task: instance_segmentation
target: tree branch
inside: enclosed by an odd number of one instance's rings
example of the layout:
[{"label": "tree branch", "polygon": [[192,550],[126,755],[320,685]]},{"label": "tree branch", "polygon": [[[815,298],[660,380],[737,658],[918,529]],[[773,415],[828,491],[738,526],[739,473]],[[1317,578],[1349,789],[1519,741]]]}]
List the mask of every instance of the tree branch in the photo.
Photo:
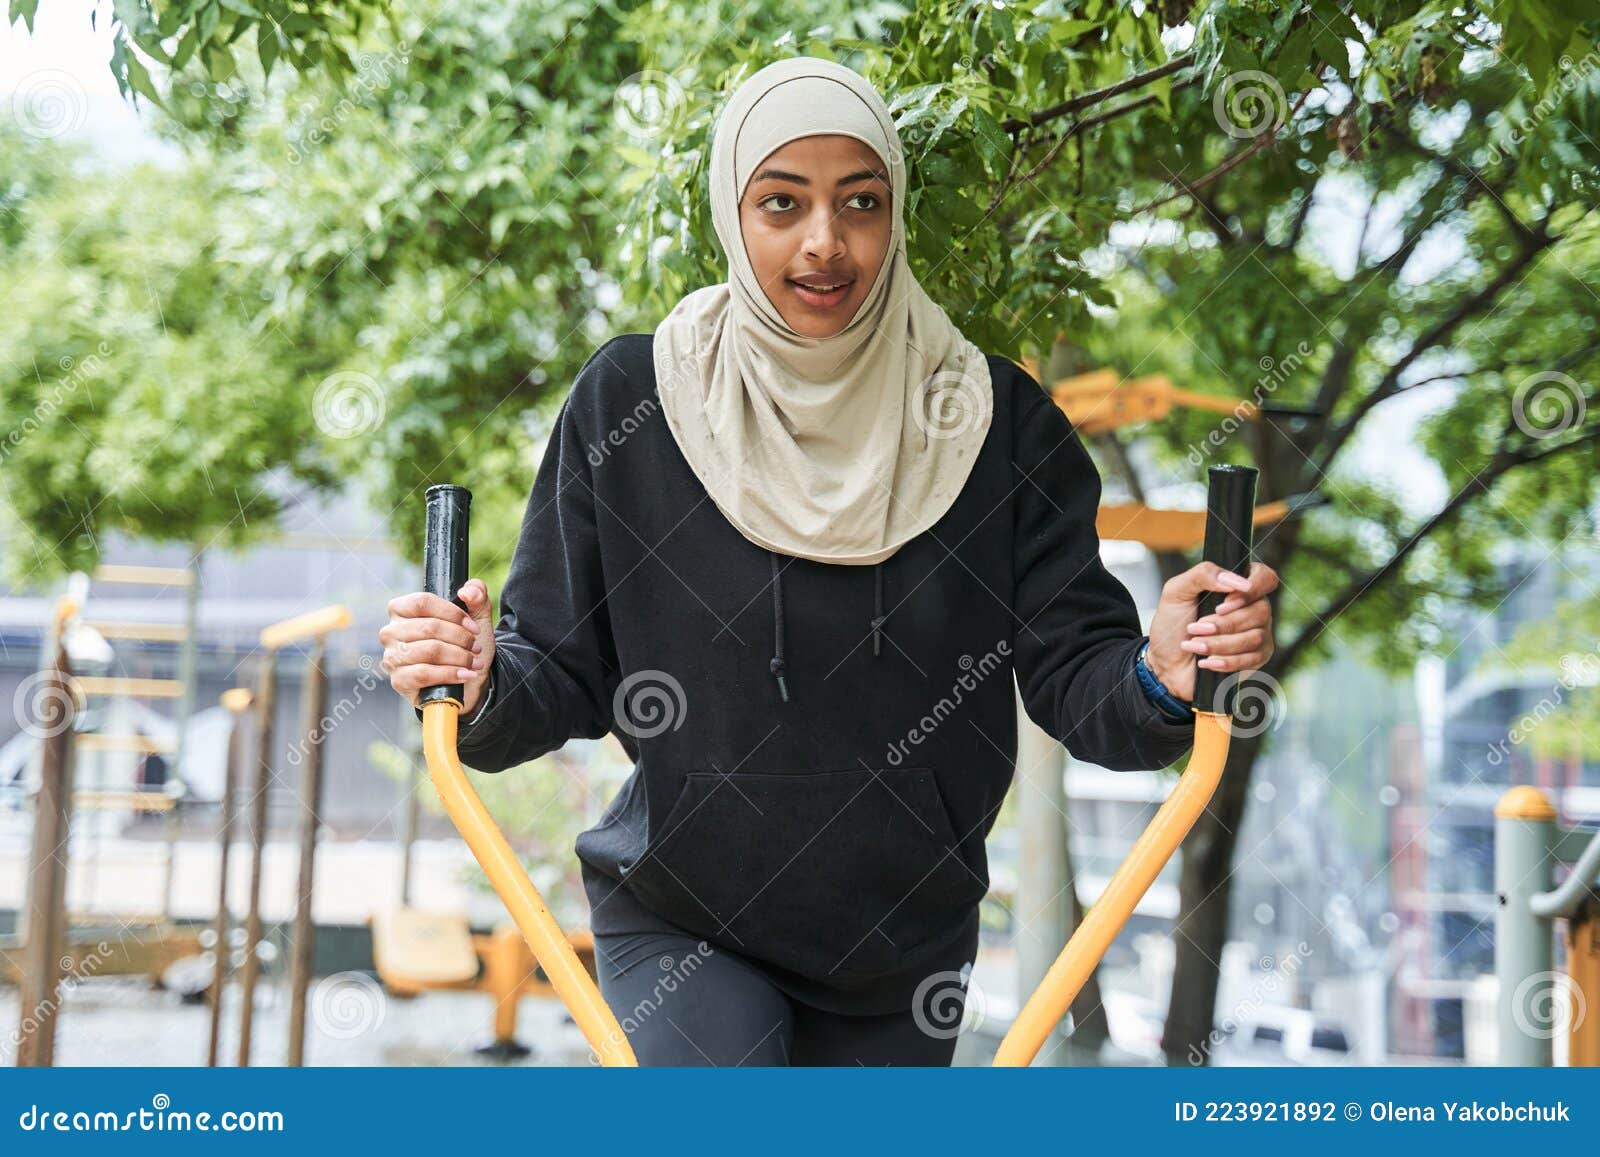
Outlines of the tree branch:
[{"label": "tree branch", "polygon": [[1421,335],[1407,352],[1388,369],[1376,387],[1358,403],[1348,418],[1334,427],[1322,453],[1313,464],[1318,475],[1326,473],[1338,453],[1360,422],[1372,408],[1399,391],[1399,379],[1420,356],[1447,339],[1466,320],[1491,305],[1503,290],[1514,281],[1537,256],[1556,242],[1557,238],[1542,230],[1535,234],[1533,243],[1523,248],[1492,280],[1464,299],[1452,310]]},{"label": "tree branch", "polygon": [[[1185,182],[1179,176],[1172,179],[1179,187],[1176,192],[1149,202],[1133,210],[1123,218],[1127,219],[1155,209],[1188,195],[1220,178],[1266,147],[1275,142],[1282,130],[1293,120],[1313,90],[1309,87],[1299,97],[1280,122],[1265,131],[1242,150],[1226,159],[1212,170],[1191,182]],[[1326,64],[1319,64],[1314,72],[1319,83]]]},{"label": "tree branch", "polygon": [[1459,379],[1467,379],[1483,373],[1492,373],[1504,375],[1514,369],[1538,366],[1555,373],[1564,373],[1600,351],[1600,338],[1558,359],[1553,364],[1543,357],[1536,359],[1505,359],[1495,364],[1470,367],[1450,372],[1442,372],[1396,388],[1391,396],[1412,392],[1432,384]]},{"label": "tree branch", "polygon": [[1306,649],[1327,630],[1332,621],[1353,605],[1374,586],[1395,574],[1418,545],[1472,502],[1490,492],[1494,485],[1514,470],[1552,458],[1575,448],[1600,442],[1600,425],[1585,435],[1533,454],[1513,452],[1502,443],[1485,469],[1477,474],[1438,511],[1428,519],[1381,565],[1353,578],[1329,603],[1327,607],[1288,644],[1276,650],[1271,664],[1274,676],[1281,678]]},{"label": "tree branch", "polygon": [[1012,136],[1026,128],[1034,128],[1094,106],[1122,93],[1137,89],[1194,64],[1195,55],[1191,52],[1182,54],[1157,67],[1070,99],[1022,118],[1011,118],[1000,126]]},{"label": "tree branch", "polygon": [[[985,210],[986,214],[994,211],[1013,188],[1030,183],[1053,162],[1068,141],[1121,116],[1153,103],[1158,99],[1155,94],[1148,94],[1117,107],[1082,119],[1068,127],[1052,144],[1045,156],[1031,169],[1019,178],[1014,176],[1020,159],[1029,146],[1025,143],[1019,144],[1013,152],[1013,162]],[[1197,82],[1189,80],[1176,85],[1175,90]],[[1029,130],[1025,126],[1023,141],[1027,139],[1026,135]]]}]

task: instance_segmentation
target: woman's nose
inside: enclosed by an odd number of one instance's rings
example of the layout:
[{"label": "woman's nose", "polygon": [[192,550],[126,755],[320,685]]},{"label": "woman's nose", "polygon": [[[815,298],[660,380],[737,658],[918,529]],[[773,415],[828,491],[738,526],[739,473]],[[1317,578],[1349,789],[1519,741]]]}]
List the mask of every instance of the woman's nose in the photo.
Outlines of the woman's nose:
[{"label": "woman's nose", "polygon": [[808,221],[808,229],[802,251],[809,257],[820,259],[831,259],[842,255],[844,248],[843,233],[838,227],[836,214],[829,208],[821,208]]}]

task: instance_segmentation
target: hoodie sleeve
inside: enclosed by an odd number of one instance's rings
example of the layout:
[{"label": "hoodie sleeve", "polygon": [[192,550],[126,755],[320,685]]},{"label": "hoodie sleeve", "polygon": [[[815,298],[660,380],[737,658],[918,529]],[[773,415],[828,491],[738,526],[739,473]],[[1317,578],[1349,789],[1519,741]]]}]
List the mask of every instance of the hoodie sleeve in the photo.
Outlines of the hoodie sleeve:
[{"label": "hoodie sleeve", "polygon": [[603,580],[590,465],[573,400],[597,387],[589,378],[600,369],[593,358],[580,373],[558,416],[533,484],[500,600],[490,681],[476,714],[459,724],[457,750],[464,764],[483,772],[498,772],[555,750],[573,737],[600,738],[612,729],[611,703],[618,671]]},{"label": "hoodie sleeve", "polygon": [[1014,554],[1015,670],[1026,712],[1038,725],[1064,744],[1073,757],[1114,770],[1160,769],[1178,760],[1192,745],[1193,723],[1170,720],[1145,694],[1135,674],[1135,657],[1144,638],[1135,603],[1124,585],[1103,566],[1095,523],[1102,487],[1097,470],[1067,418],[1031,376],[1018,367],[1013,412]]}]

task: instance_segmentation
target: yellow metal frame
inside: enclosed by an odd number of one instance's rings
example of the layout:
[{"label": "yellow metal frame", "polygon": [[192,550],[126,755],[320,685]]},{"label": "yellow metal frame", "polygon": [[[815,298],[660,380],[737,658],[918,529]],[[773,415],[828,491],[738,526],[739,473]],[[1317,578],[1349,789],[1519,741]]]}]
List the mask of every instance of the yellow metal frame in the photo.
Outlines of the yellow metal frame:
[{"label": "yellow metal frame", "polygon": [[586,969],[471,784],[456,752],[459,702],[450,698],[424,704],[422,723],[424,752],[433,783],[446,810],[505,905],[553,987],[604,1066],[613,1067],[638,1065],[626,1036]]},{"label": "yellow metal frame", "polygon": [[[1024,1067],[1031,1063],[1143,896],[1203,812],[1219,785],[1232,737],[1229,715],[1196,711],[1194,748],[1183,776],[1109,882],[1002,1040],[994,1062],[997,1067]],[[556,992],[605,1066],[636,1066],[637,1062],[626,1035],[470,782],[456,752],[459,701],[446,698],[423,705],[423,747],[430,774],[444,807],[512,916]]]},{"label": "yellow metal frame", "polygon": [[1138,903],[1203,812],[1219,784],[1229,748],[1231,732],[1229,715],[1196,711],[1194,748],[1183,776],[1103,890],[1003,1039],[994,1061],[996,1067],[1026,1067],[1064,1015]]},{"label": "yellow metal frame", "polygon": [[269,625],[260,632],[259,640],[262,647],[268,650],[277,650],[291,643],[328,634],[334,631],[348,628],[352,621],[352,615],[347,606],[336,604]]},{"label": "yellow metal frame", "polygon": [[[1098,538],[1139,542],[1152,550],[1185,552],[1200,548],[1205,541],[1206,510],[1180,510],[1153,508],[1143,504],[1103,504],[1097,509],[1096,526]],[[1289,501],[1281,500],[1256,506],[1252,525],[1257,528],[1274,524],[1290,514]]]}]

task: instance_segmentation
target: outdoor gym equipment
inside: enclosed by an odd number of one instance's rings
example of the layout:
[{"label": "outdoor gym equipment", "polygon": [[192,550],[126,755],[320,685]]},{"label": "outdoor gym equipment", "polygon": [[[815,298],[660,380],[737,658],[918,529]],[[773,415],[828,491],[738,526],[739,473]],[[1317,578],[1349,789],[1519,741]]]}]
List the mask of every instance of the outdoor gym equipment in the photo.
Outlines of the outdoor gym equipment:
[{"label": "outdoor gym equipment", "polygon": [[[158,913],[69,913],[66,906],[71,833],[77,811],[94,808],[170,813],[174,798],[164,791],[78,790],[80,751],[164,750],[147,737],[78,733],[87,698],[101,694],[180,698],[176,681],[74,675],[67,642],[68,633],[78,625],[87,586],[57,600],[35,698],[42,717],[29,723],[40,732],[40,782],[34,797],[34,822],[22,935],[0,938],[0,982],[17,982],[21,994],[16,1060],[18,1067],[53,1065],[56,1024],[64,985],[93,976],[145,975],[158,984],[171,964],[200,954],[200,937],[194,929],[177,926],[169,918],[169,905]],[[101,582],[166,583],[188,573],[132,567],[102,567],[94,576]],[[100,623],[102,637],[147,639],[159,630],[184,630],[157,624],[123,624],[121,634]],[[169,831],[166,865],[170,876],[172,845]]]},{"label": "outdoor gym equipment", "polygon": [[[996,1066],[1026,1066],[1032,1061],[1143,896],[1205,808],[1220,781],[1229,748],[1233,691],[1238,677],[1198,667],[1194,699],[1195,741],[1186,770],[1010,1027],[995,1057]],[[624,1066],[637,1064],[624,1032],[470,783],[456,751],[458,717],[464,703],[462,684],[428,686],[420,694],[424,751],[430,774],[445,808],[511,914],[559,996],[603,1065]],[[1256,469],[1242,466],[1210,467],[1204,559],[1239,574],[1247,574],[1251,557]],[[469,490],[445,483],[427,489],[423,589],[466,609],[455,593],[467,581]],[[1225,596],[1222,592],[1207,592],[1200,601],[1199,616],[1210,614]]]},{"label": "outdoor gym equipment", "polygon": [[[525,1057],[533,1050],[515,1037],[521,997],[546,997],[556,994],[516,926],[506,922],[488,933],[472,933],[466,914],[424,912],[410,908],[399,908],[371,917],[373,963],[386,991],[401,998],[414,997],[425,991],[458,991],[480,993],[490,998],[494,1009],[491,1039],[473,1049],[479,1056],[507,1062]],[[593,971],[593,936],[586,932],[569,935],[569,941],[588,971]]]},{"label": "outdoor gym equipment", "polygon": [[[326,704],[327,680],[324,660],[327,634],[349,627],[352,613],[344,605],[334,605],[264,627],[259,638],[263,651],[255,700],[257,757],[251,792],[251,871],[242,974],[238,1065],[245,1068],[250,1062],[254,1009],[254,993],[259,973],[258,947],[262,934],[260,896],[267,821],[268,784],[273,754],[278,650],[300,640],[312,640],[303,692],[305,728],[302,738],[302,782],[298,795],[300,804],[299,863],[290,952],[291,1005],[287,1064],[298,1067],[303,1062],[307,989],[309,985],[315,932],[311,911],[315,867],[316,829],[319,817],[322,780],[322,729]],[[226,945],[218,943],[218,968],[222,967]]]},{"label": "outdoor gym equipment", "polygon": [[[1564,1031],[1568,1039],[1567,1066],[1600,1066],[1600,832],[1559,827],[1556,811],[1539,788],[1524,784],[1509,789],[1495,807],[1494,875],[1496,896],[1495,945],[1499,1063],[1506,1066],[1550,1066],[1553,1062],[1553,1040]],[[1552,922],[1565,919],[1566,972],[1553,970]],[[1559,886],[1551,887],[1556,863],[1571,863],[1572,871]]]}]

